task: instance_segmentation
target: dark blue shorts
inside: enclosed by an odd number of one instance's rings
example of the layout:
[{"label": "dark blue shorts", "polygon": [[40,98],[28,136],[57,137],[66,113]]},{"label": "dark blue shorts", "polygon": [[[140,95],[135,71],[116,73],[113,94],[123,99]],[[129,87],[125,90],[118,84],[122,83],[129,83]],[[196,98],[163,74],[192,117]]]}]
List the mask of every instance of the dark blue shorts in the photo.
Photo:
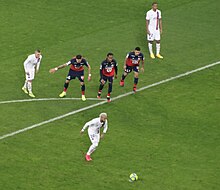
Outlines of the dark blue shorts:
[{"label": "dark blue shorts", "polygon": [[112,76],[108,76],[102,75],[101,81],[103,79],[105,82],[110,81],[108,82],[113,83],[114,77]]},{"label": "dark blue shorts", "polygon": [[70,80],[69,81],[73,79],[78,78],[80,82],[84,82],[84,70],[82,71],[75,71],[71,69],[70,69],[68,74],[66,78],[66,80]]},{"label": "dark blue shorts", "polygon": [[139,72],[139,65],[130,66],[126,65],[126,67],[125,72],[128,73],[132,72],[132,70],[135,72]]}]

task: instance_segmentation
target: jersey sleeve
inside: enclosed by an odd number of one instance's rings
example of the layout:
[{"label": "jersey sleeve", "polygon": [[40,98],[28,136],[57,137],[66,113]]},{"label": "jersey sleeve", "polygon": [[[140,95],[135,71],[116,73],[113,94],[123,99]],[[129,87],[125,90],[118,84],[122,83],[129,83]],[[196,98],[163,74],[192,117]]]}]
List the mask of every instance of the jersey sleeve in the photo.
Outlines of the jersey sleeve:
[{"label": "jersey sleeve", "polygon": [[104,129],[103,128],[103,133],[106,133],[108,129],[108,121],[106,120],[104,125],[103,127]]},{"label": "jersey sleeve", "polygon": [[67,66],[71,64],[71,60],[66,63]]},{"label": "jersey sleeve", "polygon": [[130,58],[130,54],[129,52],[126,56],[126,59]]},{"label": "jersey sleeve", "polygon": [[83,62],[86,67],[90,66],[89,65],[88,61],[86,61],[85,58]]},{"label": "jersey sleeve", "polygon": [[146,14],[146,20],[150,20],[150,16],[148,11]]},{"label": "jersey sleeve", "polygon": [[91,120],[84,125],[82,129],[82,131],[85,131],[90,125],[94,125],[95,124],[95,120],[93,120],[95,119]]},{"label": "jersey sleeve", "polygon": [[31,57],[30,54],[24,62],[24,68],[27,73],[27,64],[31,61]]},{"label": "jersey sleeve", "polygon": [[157,11],[159,12],[159,19],[162,19],[161,11]]}]

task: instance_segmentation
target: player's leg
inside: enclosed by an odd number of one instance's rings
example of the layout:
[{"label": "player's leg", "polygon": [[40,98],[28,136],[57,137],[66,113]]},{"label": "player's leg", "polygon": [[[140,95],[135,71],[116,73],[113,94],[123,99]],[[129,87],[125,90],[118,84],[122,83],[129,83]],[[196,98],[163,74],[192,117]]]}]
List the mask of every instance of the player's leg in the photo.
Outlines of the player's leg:
[{"label": "player's leg", "polygon": [[88,151],[85,158],[86,158],[87,161],[91,161],[92,160],[90,156],[97,148],[100,140],[100,134],[95,134],[88,129],[88,133],[91,143],[92,143],[88,150]]},{"label": "player's leg", "polygon": [[123,74],[122,75],[120,82],[120,86],[124,87],[122,86],[124,86],[124,81],[128,74],[132,71],[132,67],[127,65],[126,66],[126,67]]},{"label": "player's leg", "polygon": [[73,79],[71,76],[67,76],[66,80],[64,84],[64,88],[62,93],[60,94],[59,95],[60,98],[62,98],[66,96],[66,94],[69,84],[70,80]]},{"label": "player's leg", "polygon": [[26,79],[27,81],[27,85],[28,93],[30,97],[34,98],[35,96],[32,91],[32,81],[34,80],[35,72],[34,70],[30,70],[29,72],[28,70],[28,74]]},{"label": "player's leg", "polygon": [[67,76],[64,84],[64,88],[62,93],[60,94],[59,95],[60,98],[62,98],[66,96],[68,87],[69,87],[69,84],[71,80],[76,78],[75,72],[73,70],[69,70],[69,72]]},{"label": "player's leg", "polygon": [[107,101],[110,102],[111,102],[111,97],[110,99],[112,90],[113,81],[113,77],[109,77],[108,79],[109,83],[108,84],[108,88]]},{"label": "player's leg", "polygon": [[104,75],[100,80],[99,90],[98,91],[97,98],[101,98],[101,94],[104,86],[106,83],[107,79]]},{"label": "player's leg", "polygon": [[81,92],[82,96],[81,97],[83,101],[86,101],[85,92],[86,89],[84,81],[84,72],[83,71],[79,71],[78,74],[78,76],[77,77],[80,82],[81,88]]},{"label": "player's leg", "polygon": [[139,67],[137,66],[135,67],[134,68],[134,79],[133,92],[135,93],[137,89],[138,80],[139,78],[138,79],[139,75]]},{"label": "player's leg", "polygon": [[160,32],[158,29],[155,33],[156,48],[156,57],[162,59],[163,59],[163,56],[160,55]]},{"label": "player's leg", "polygon": [[27,84],[28,86],[27,73],[26,75],[26,79],[22,88],[22,89],[26,95],[27,93],[28,95]]},{"label": "player's leg", "polygon": [[148,45],[150,56],[152,59],[156,59],[155,58],[153,51],[153,48],[154,34],[152,31],[151,34],[147,34]]}]

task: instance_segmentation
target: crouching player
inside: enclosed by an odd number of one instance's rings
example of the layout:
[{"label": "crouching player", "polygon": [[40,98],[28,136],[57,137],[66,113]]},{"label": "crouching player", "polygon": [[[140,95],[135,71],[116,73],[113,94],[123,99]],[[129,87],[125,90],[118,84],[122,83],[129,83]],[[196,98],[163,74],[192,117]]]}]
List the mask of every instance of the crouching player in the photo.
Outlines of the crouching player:
[{"label": "crouching player", "polygon": [[82,100],[84,101],[86,100],[85,93],[84,73],[84,66],[88,67],[88,81],[92,80],[91,79],[91,68],[87,61],[81,55],[77,55],[77,56],[71,59],[71,60],[64,64],[54,68],[50,69],[49,73],[54,73],[58,70],[63,68],[69,65],[70,65],[69,73],[68,74],[65,81],[64,86],[63,92],[58,96],[61,98],[62,98],[66,96],[66,94],[69,84],[72,79],[78,78],[78,79],[80,82],[82,94]]},{"label": "crouching player", "polygon": [[139,70],[139,65],[141,60],[142,64],[141,71],[144,72],[144,55],[141,53],[140,48],[141,47],[136,47],[135,50],[127,54],[126,59],[125,57],[124,69],[124,73],[122,75],[120,83],[120,86],[124,87],[124,81],[127,76],[130,72],[134,71],[134,80],[133,91],[136,92],[138,82]]},{"label": "crouching player", "polygon": [[90,140],[92,144],[89,149],[85,157],[85,158],[87,161],[91,161],[92,160],[90,156],[96,149],[98,146],[100,139],[100,128],[104,127],[103,128],[103,133],[101,134],[101,138],[103,138],[105,133],[106,133],[108,128],[107,119],[107,114],[105,113],[101,113],[98,118],[93,119],[85,124],[80,133],[83,134],[83,133],[87,128],[88,126],[88,133]]},{"label": "crouching player", "polygon": [[110,96],[112,91],[112,88],[114,77],[117,78],[117,73],[118,69],[117,65],[118,65],[116,61],[113,57],[113,53],[108,53],[107,56],[107,58],[101,63],[100,68],[100,84],[98,93],[97,98],[101,98],[102,89],[108,80],[108,88],[107,101],[110,102],[111,100]]}]

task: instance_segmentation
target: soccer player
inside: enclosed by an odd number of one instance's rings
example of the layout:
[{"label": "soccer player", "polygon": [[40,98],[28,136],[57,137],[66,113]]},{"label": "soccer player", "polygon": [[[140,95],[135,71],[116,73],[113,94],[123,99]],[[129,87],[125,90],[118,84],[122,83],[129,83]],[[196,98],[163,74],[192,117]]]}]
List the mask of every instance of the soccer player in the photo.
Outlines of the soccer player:
[{"label": "soccer player", "polygon": [[77,55],[77,56],[72,58],[71,60],[64,64],[51,69],[50,70],[49,72],[51,73],[55,73],[56,71],[65,67],[69,65],[70,65],[69,73],[68,74],[66,78],[66,80],[64,84],[64,89],[62,93],[58,96],[62,98],[66,96],[67,88],[68,90],[69,82],[73,79],[78,78],[79,82],[80,81],[82,96],[82,100],[84,101],[86,100],[85,93],[84,73],[84,66],[88,67],[88,81],[92,80],[91,79],[91,68],[89,64],[81,55]]},{"label": "soccer player", "polygon": [[124,87],[124,81],[128,74],[132,72],[132,69],[134,72],[134,80],[133,91],[136,92],[138,82],[139,70],[140,61],[142,64],[141,71],[144,72],[144,56],[142,52],[141,54],[140,47],[136,47],[135,50],[127,54],[126,59],[125,57],[124,68],[124,73],[122,75],[120,83],[120,86]]},{"label": "soccer player", "polygon": [[110,102],[111,100],[110,96],[112,91],[112,88],[114,77],[117,78],[118,65],[116,61],[113,57],[113,53],[108,53],[106,59],[103,61],[102,62],[100,66],[100,84],[98,93],[97,98],[101,98],[102,89],[108,80],[108,88],[107,101]]},{"label": "soccer player", "polygon": [[83,128],[82,128],[80,132],[82,135],[87,128],[88,126],[88,133],[90,140],[92,144],[89,148],[89,149],[85,157],[85,158],[87,161],[91,161],[92,160],[90,156],[96,149],[98,146],[100,139],[100,128],[104,127],[103,128],[103,133],[101,134],[101,138],[104,138],[105,133],[106,133],[108,128],[107,115],[106,113],[101,113],[98,118],[93,119],[85,124]]},{"label": "soccer player", "polygon": [[34,98],[35,96],[32,91],[32,81],[34,80],[35,74],[39,72],[40,64],[40,63],[42,59],[41,51],[40,50],[36,50],[34,54],[29,55],[25,61],[24,62],[24,67],[26,79],[23,87],[22,88],[23,91],[31,97]]},{"label": "soccer player", "polygon": [[162,59],[163,59],[163,56],[160,55],[160,36],[162,33],[162,21],[161,12],[162,11],[158,10],[158,6],[157,2],[153,2],[152,5],[152,9],[147,12],[146,15],[146,25],[148,44],[150,56],[153,59],[155,59],[155,54],[154,56],[152,45],[153,47],[153,42],[155,39],[156,43],[156,57]]}]

